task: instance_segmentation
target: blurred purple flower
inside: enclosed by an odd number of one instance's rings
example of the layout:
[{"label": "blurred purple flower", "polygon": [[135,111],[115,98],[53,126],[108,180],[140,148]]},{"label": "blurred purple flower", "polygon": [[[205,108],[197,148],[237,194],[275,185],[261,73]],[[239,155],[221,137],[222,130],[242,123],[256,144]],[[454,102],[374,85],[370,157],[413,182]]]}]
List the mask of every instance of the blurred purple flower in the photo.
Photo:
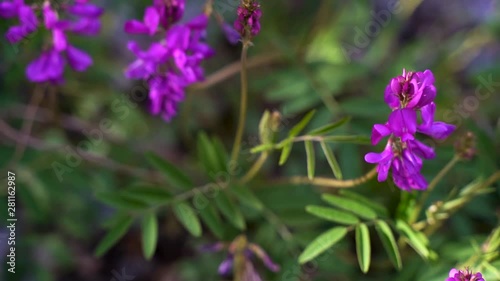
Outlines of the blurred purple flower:
[{"label": "blurred purple flower", "polygon": [[[445,139],[455,130],[455,126],[442,122],[434,121],[435,105],[433,101],[436,95],[436,89],[434,85],[434,76],[430,70],[414,73],[403,70],[403,74],[392,79],[386,89],[384,95],[385,102],[393,109],[386,124],[375,124],[372,131],[371,140],[374,146],[383,138],[389,136],[385,149],[380,153],[369,153],[365,155],[365,162],[377,164],[378,181],[385,181],[391,168],[393,181],[398,187],[404,190],[410,190],[414,189],[421,190],[426,189],[427,183],[425,179],[420,173],[423,163],[422,159],[431,159],[435,157],[434,150],[415,139],[416,131],[425,134],[437,139]],[[421,115],[422,122],[418,125],[418,111]]]},{"label": "blurred purple flower", "polygon": [[237,18],[234,23],[234,27],[236,31],[238,31],[242,38],[246,38],[246,30],[248,29],[251,33],[247,36],[256,36],[259,32],[261,28],[260,21],[261,15],[262,17],[262,12],[260,8],[260,4],[254,0],[243,0],[237,10]]},{"label": "blurred purple flower", "polygon": [[133,34],[147,34],[151,36],[157,33],[160,24],[164,29],[168,29],[171,25],[181,19],[184,11],[185,4],[185,0],[154,0],[153,5],[146,8],[144,14],[143,21],[135,20],[130,20],[126,22],[124,28],[126,33]]},{"label": "blurred purple flower", "polygon": [[458,270],[454,268],[450,270],[448,278],[444,281],[485,281],[485,279],[483,278],[481,273],[479,272],[473,274],[469,269],[463,270]]},{"label": "blurred purple flower", "polygon": [[229,42],[230,44],[234,45],[238,43],[240,41],[241,37],[240,33],[234,29],[234,27],[229,24],[225,23],[222,24],[222,29],[226,38]]},{"label": "blurred purple flower", "polygon": [[235,259],[238,259],[238,257],[244,261],[242,269],[244,276],[248,278],[242,280],[261,280],[261,279],[250,260],[255,256],[258,257],[268,269],[274,272],[278,272],[280,270],[280,266],[274,263],[264,250],[258,245],[253,243],[249,243],[244,235],[239,235],[228,245],[220,242],[213,245],[203,247],[201,250],[211,252],[217,252],[227,248],[228,252],[227,257],[219,264],[218,273],[222,276],[228,276],[233,272],[235,264]]},{"label": "blurred purple flower", "polygon": [[125,76],[130,79],[146,79],[150,88],[149,98],[151,103],[150,110],[153,115],[161,114],[164,120],[169,121],[176,115],[177,111],[178,103],[184,100],[185,92],[185,88],[189,85],[204,79],[203,71],[201,64],[203,60],[213,55],[214,51],[204,42],[208,18],[204,13],[183,25],[174,25],[167,31],[166,38],[160,42],[152,43],[148,50],[142,52],[135,42],[130,42],[128,46],[131,51],[135,54],[137,58],[133,63],[129,65],[125,71]]},{"label": "blurred purple flower", "polygon": [[30,6],[25,4],[23,0],[15,0],[13,1],[5,1],[0,3],[0,17],[9,18],[18,17],[19,23],[21,24],[10,27],[5,35],[5,36],[10,43],[16,43],[22,40],[32,33],[37,29],[39,23],[36,14]]},{"label": "blurred purple flower", "polygon": [[[52,35],[51,45],[43,51],[41,55],[27,66],[26,71],[27,78],[33,82],[43,82],[60,83],[63,81],[63,77],[65,62],[65,57],[70,67],[77,71],[84,71],[92,64],[92,60],[90,56],[84,52],[70,45],[66,36],[66,32],[71,32],[82,35],[93,35],[97,34],[100,28],[100,24],[99,17],[103,14],[103,9],[92,4],[87,0],[78,0],[74,3],[69,5],[63,5],[62,8],[74,17],[75,21],[60,19],[58,12],[53,9],[49,1],[45,1],[41,7],[44,25],[47,30],[51,31]],[[19,17],[20,25],[11,27],[7,32],[6,36],[10,43],[15,43],[21,41],[28,35],[36,30],[38,26],[38,19],[31,6],[25,5],[23,0],[16,0],[0,2],[0,16],[8,18]]]}]

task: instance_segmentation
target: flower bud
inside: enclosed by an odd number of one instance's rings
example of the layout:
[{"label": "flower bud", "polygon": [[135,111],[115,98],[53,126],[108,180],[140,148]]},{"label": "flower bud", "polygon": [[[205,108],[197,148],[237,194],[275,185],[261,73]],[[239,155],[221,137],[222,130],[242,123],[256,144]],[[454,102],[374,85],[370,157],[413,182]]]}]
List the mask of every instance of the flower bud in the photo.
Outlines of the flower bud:
[{"label": "flower bud", "polygon": [[463,159],[470,160],[473,158],[476,153],[476,139],[475,135],[471,132],[467,132],[467,133],[458,139],[455,144],[455,149],[456,153],[459,157]]}]

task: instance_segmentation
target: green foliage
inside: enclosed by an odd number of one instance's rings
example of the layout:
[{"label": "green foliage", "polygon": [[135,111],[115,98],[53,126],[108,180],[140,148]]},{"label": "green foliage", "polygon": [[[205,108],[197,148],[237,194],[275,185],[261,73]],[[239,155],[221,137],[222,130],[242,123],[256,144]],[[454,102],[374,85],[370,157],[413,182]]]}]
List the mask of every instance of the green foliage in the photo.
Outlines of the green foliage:
[{"label": "green foliage", "polygon": [[298,259],[299,263],[303,264],[313,259],[319,255],[327,250],[338,242],[347,234],[348,230],[346,227],[335,227],[325,232],[313,240],[305,249],[301,254]]},{"label": "green foliage", "polygon": [[366,224],[361,223],[356,226],[355,231],[356,249],[358,260],[359,265],[363,273],[367,273],[370,266],[371,258],[371,248],[369,230]]},{"label": "green foliage", "polygon": [[143,218],[141,223],[142,243],[142,247],[144,256],[149,260],[153,257],[156,248],[158,237],[158,221],[155,213],[147,213]]},{"label": "green foliage", "polygon": [[133,222],[133,217],[126,216],[115,222],[112,228],[100,242],[96,248],[95,253],[96,256],[101,256],[104,254],[124,236],[129,228]]},{"label": "green foliage", "polygon": [[180,222],[193,236],[198,237],[202,235],[202,230],[200,222],[198,218],[195,210],[187,203],[182,202],[180,203],[174,204],[172,208],[175,215]]},{"label": "green foliage", "polygon": [[161,171],[166,178],[175,188],[180,189],[187,190],[193,187],[193,183],[191,182],[190,178],[174,165],[162,159],[153,153],[149,152],[146,156],[150,163],[156,168]]}]

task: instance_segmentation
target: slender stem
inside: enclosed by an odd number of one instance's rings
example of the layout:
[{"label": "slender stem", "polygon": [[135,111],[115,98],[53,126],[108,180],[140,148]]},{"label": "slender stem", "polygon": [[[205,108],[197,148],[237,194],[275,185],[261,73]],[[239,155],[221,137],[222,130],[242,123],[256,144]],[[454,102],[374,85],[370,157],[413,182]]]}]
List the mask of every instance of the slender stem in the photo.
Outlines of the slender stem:
[{"label": "slender stem", "polygon": [[263,152],[259,157],[257,160],[248,171],[238,182],[243,184],[248,182],[255,177],[256,173],[257,174],[264,164],[268,156],[268,154],[267,152]]},{"label": "slender stem", "polygon": [[375,167],[366,174],[358,178],[347,180],[339,180],[328,178],[322,178],[318,177],[311,179],[304,177],[297,176],[286,179],[283,181],[293,184],[307,184],[324,187],[335,188],[351,188],[359,185],[366,182],[374,177],[378,173]]},{"label": "slender stem", "polygon": [[30,136],[34,121],[38,108],[38,107],[42,100],[44,96],[45,88],[46,90],[46,85],[40,86],[42,85],[36,85],[32,96],[29,103],[30,105],[26,110],[24,120],[21,131],[22,131],[22,137],[21,141],[17,142],[15,152],[8,165],[12,165],[21,160],[23,156],[27,146],[28,141],[28,137]]},{"label": "slender stem", "polygon": [[243,46],[241,56],[241,89],[240,110],[239,121],[235,139],[231,156],[231,163],[236,163],[238,159],[238,155],[240,151],[241,143],[245,125],[248,94],[247,65],[246,67],[247,57],[247,52],[250,42],[243,40]]},{"label": "slender stem", "polygon": [[409,219],[409,223],[410,225],[416,222],[421,211],[430,194],[435,187],[443,178],[455,165],[457,163],[461,160],[460,159],[456,154],[437,175],[433,179],[430,183],[425,193],[423,193],[412,214],[410,218]]},{"label": "slender stem", "polygon": [[[206,77],[207,78],[203,81],[192,85],[188,88],[197,91],[209,88],[237,74],[241,71],[241,61],[237,61],[226,66]],[[287,58],[283,54],[279,53],[272,53],[270,54],[262,55],[258,55],[248,59],[247,62],[247,69],[275,62],[283,61]]]}]

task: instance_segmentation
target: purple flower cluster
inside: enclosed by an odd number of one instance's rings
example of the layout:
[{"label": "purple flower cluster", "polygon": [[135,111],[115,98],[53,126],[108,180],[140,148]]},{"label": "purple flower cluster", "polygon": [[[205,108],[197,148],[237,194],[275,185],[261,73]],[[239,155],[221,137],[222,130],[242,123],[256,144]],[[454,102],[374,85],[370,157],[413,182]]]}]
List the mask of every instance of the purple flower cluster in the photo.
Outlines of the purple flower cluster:
[{"label": "purple flower cluster", "polygon": [[274,272],[278,272],[280,270],[280,266],[274,263],[268,255],[259,245],[252,243],[248,243],[245,237],[240,235],[233,242],[228,245],[220,242],[210,246],[204,247],[204,251],[213,252],[217,252],[227,248],[228,254],[225,260],[219,265],[218,272],[220,276],[229,276],[233,272],[235,261],[235,257],[238,255],[244,256],[245,276],[252,277],[244,280],[262,280],[254,268],[250,260],[254,257],[259,258],[268,269]]},{"label": "purple flower cluster", "polygon": [[246,31],[247,29],[249,31],[251,36],[256,36],[259,32],[261,28],[260,21],[261,15],[262,17],[262,12],[260,8],[260,4],[256,1],[252,0],[243,0],[241,4],[237,10],[237,18],[234,24],[234,28],[237,30],[243,39],[247,36]]},{"label": "purple flower cluster", "polygon": [[[70,32],[76,34],[89,36],[96,35],[100,29],[100,24],[99,17],[103,14],[103,9],[87,2],[89,0],[76,0],[74,4],[63,6],[62,9],[72,16],[73,20],[59,19],[59,14],[54,10],[49,1],[45,1],[41,8],[43,16],[43,23],[46,29],[52,32],[52,37],[51,44],[42,52],[41,56],[29,64],[26,70],[26,74],[29,80],[36,82],[44,82],[61,83],[63,79],[64,66],[66,61],[75,71],[83,72],[92,64],[92,58],[85,52],[69,44],[66,36],[66,32]],[[6,36],[10,43],[16,43],[22,40],[37,29],[39,23],[36,15],[34,11],[35,8],[40,8],[35,5],[31,6],[26,5],[23,0],[15,0],[11,2],[4,2],[0,3],[0,16],[8,18],[14,17],[18,17],[20,24],[16,26],[12,26],[7,32]]]},{"label": "purple flower cluster", "polygon": [[[365,160],[369,163],[377,163],[378,181],[385,181],[391,168],[394,182],[398,187],[404,190],[422,190],[427,188],[427,183],[424,177],[420,173],[424,159],[431,159],[435,157],[434,149],[415,139],[416,132],[422,133],[437,139],[446,139],[454,130],[456,126],[433,120],[436,108],[434,101],[436,94],[436,88],[434,84],[434,77],[430,69],[423,72],[408,72],[403,69],[403,74],[392,79],[386,88],[384,100],[392,110],[387,123],[374,125],[372,132],[371,140],[373,145],[377,144],[382,138],[389,136],[385,149],[380,153],[369,153],[365,155]],[[418,113],[420,113],[421,123],[418,122]]]},{"label": "purple flower cluster", "polygon": [[204,79],[203,70],[201,64],[203,60],[213,55],[214,51],[204,42],[209,18],[203,13],[185,24],[173,24],[182,17],[185,2],[181,0],[172,0],[162,1],[156,0],[152,6],[146,8],[143,21],[133,20],[127,21],[125,25],[125,32],[132,34],[147,34],[152,36],[160,32],[160,25],[166,32],[166,36],[161,41],[152,43],[147,50],[141,50],[136,42],[132,41],[128,43],[129,50],[133,52],[137,59],[125,69],[125,76],[130,79],[145,79],[150,89],[149,96],[151,104],[150,109],[151,113],[155,115],[161,114],[164,120],[169,121],[176,115],[178,103],[184,100],[185,88],[189,85]]},{"label": "purple flower cluster", "polygon": [[450,270],[448,278],[444,281],[485,281],[485,279],[483,278],[481,273],[479,272],[473,274],[470,270],[466,269],[467,270],[458,270],[454,268]]}]

